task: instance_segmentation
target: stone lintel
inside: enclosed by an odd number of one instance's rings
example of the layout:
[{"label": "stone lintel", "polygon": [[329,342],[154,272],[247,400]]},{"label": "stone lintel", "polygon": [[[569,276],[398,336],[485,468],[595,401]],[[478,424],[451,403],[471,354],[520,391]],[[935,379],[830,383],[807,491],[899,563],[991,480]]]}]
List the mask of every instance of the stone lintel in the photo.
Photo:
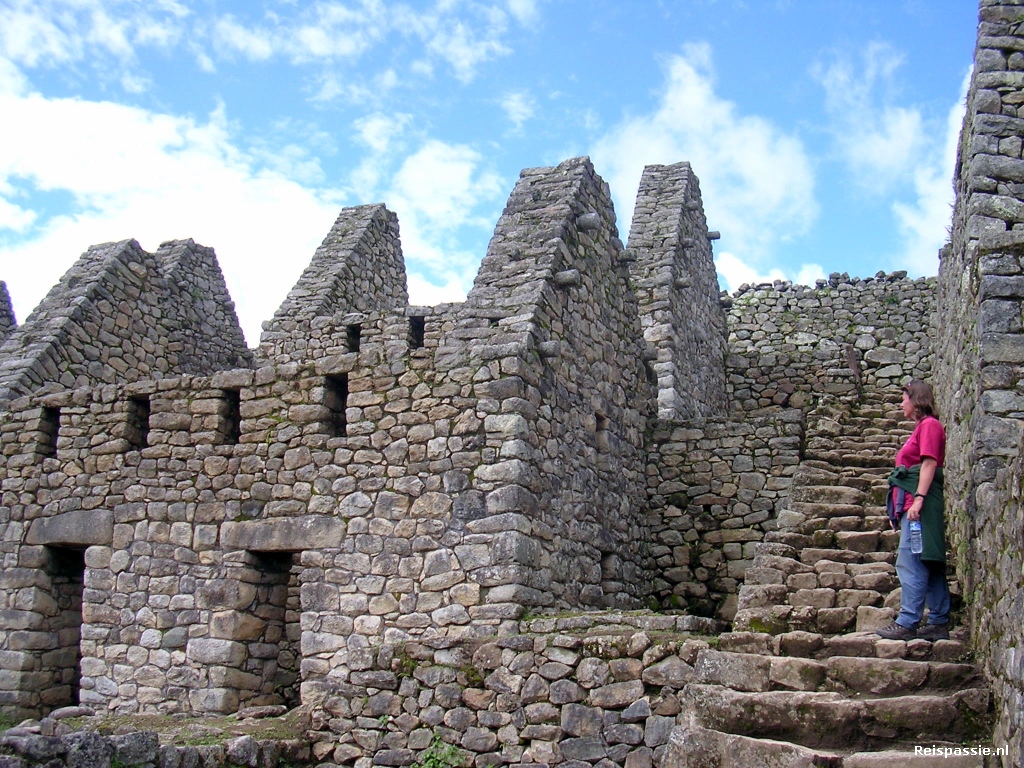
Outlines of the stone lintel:
[{"label": "stone lintel", "polygon": [[113,516],[110,510],[76,510],[53,516],[34,520],[29,527],[25,543],[29,545],[74,546],[110,545],[112,541],[113,527]]},{"label": "stone lintel", "polygon": [[341,519],[316,515],[308,515],[296,518],[275,518],[255,521],[227,522],[222,525],[220,538],[222,547],[257,552],[291,552],[340,546],[346,532],[346,523]]}]

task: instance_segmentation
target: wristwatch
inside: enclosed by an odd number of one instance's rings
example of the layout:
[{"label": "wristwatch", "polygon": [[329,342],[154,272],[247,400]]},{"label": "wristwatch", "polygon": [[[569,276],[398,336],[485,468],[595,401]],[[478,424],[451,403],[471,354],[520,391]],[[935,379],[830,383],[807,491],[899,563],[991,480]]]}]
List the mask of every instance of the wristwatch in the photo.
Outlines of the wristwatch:
[{"label": "wristwatch", "polygon": [[926,498],[926,494],[919,493],[915,493],[914,496],[916,498],[922,498],[922,499]]}]

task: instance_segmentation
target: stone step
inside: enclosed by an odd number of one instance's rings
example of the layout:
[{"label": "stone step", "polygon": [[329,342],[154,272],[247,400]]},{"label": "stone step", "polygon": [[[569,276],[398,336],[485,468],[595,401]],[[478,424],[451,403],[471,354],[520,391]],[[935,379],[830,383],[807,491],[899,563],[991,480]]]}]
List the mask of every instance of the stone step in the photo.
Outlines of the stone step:
[{"label": "stone step", "polygon": [[827,521],[828,526],[836,531],[851,530],[890,531],[891,527],[888,516],[884,515],[873,515],[842,517],[832,518]]},{"label": "stone step", "polygon": [[856,515],[863,516],[865,509],[862,505],[857,504],[839,503],[811,502],[792,500],[787,505],[792,511],[799,512],[809,517],[829,517],[852,516]]},{"label": "stone step", "polygon": [[799,483],[795,482],[791,489],[790,498],[791,502],[803,502],[837,504],[862,505],[865,500],[865,493],[859,489],[836,485],[823,485]]},{"label": "stone step", "polygon": [[836,692],[854,696],[885,696],[929,694],[984,686],[984,680],[976,667],[970,664],[892,659],[834,656],[821,661],[799,657],[777,656],[703,649],[699,652],[694,665],[693,683],[719,685],[746,692],[778,690],[821,691]]},{"label": "stone step", "polygon": [[683,697],[700,726],[738,735],[782,739],[812,748],[876,749],[888,746],[895,739],[907,742],[923,742],[935,739],[954,740],[972,739],[984,735],[975,731],[978,720],[983,720],[989,705],[988,691],[983,688],[969,688],[946,695],[911,695],[891,697],[848,699],[838,692],[776,691],[745,692],[718,685],[691,683],[684,688]]},{"label": "stone step", "polygon": [[[726,733],[692,724],[675,726],[671,734],[663,764],[680,768],[724,768],[728,766],[759,766],[775,768],[985,768],[985,757],[978,755],[954,755],[946,756],[915,754],[915,747],[924,745],[905,744],[896,749],[890,744],[889,749],[868,752],[810,748],[777,739],[757,738]],[[963,745],[949,742],[929,742],[928,747],[947,748],[951,750],[963,749]]]},{"label": "stone step", "polygon": [[[841,768],[985,768],[985,757],[981,754],[956,754],[965,748],[963,744],[949,743],[931,743],[927,745],[906,744],[900,749],[891,749],[874,752],[859,752],[842,758]],[[935,748],[945,748],[950,750],[948,756],[935,753],[915,753],[916,748],[926,749]]]},{"label": "stone step", "polygon": [[963,629],[955,629],[951,634],[951,639],[932,642],[920,639],[909,641],[886,640],[870,632],[852,633],[828,637],[820,633],[796,630],[772,635],[764,632],[736,631],[720,634],[719,639],[719,650],[735,652],[793,656],[822,660],[835,656],[845,656],[869,658],[906,659],[920,661],[963,662],[970,656]]},{"label": "stone step", "polygon": [[832,467],[884,468],[891,468],[893,463],[893,456],[881,456],[872,453],[860,454],[849,454],[832,451],[819,451],[808,448],[805,455],[809,459],[823,462]]},{"label": "stone step", "polygon": [[843,768],[842,757],[837,751],[808,748],[787,742],[773,739],[761,739],[727,733],[693,724],[675,726],[671,733],[664,761],[660,764],[677,768],[725,768],[729,766],[758,766],[774,768]]}]

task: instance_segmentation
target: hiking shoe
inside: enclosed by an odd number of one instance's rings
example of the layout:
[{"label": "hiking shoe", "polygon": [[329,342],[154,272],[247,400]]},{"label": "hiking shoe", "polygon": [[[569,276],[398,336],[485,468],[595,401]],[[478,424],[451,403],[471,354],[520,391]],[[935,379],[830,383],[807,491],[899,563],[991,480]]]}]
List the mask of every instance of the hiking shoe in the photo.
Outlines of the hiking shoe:
[{"label": "hiking shoe", "polygon": [[878,630],[874,633],[884,639],[909,641],[914,639],[919,636],[916,631],[905,627],[894,622],[894,623],[884,628]]},{"label": "hiking shoe", "polygon": [[949,639],[949,635],[948,624],[927,624],[916,632],[916,638],[923,639],[932,642]]}]

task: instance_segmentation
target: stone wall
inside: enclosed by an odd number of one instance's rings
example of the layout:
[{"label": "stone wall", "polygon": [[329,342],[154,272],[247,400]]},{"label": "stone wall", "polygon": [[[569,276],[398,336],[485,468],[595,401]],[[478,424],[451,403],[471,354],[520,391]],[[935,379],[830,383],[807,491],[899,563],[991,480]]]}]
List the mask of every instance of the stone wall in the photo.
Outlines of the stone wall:
[{"label": "stone wall", "polygon": [[855,397],[864,390],[885,393],[890,398],[908,378],[929,378],[931,367],[930,319],[936,291],[936,278],[908,280],[904,271],[862,279],[836,274],[812,289],[779,281],[773,285],[741,286],[728,313],[729,344],[726,362],[727,388],[732,409],[750,412],[766,408],[793,407],[807,408],[823,393]]},{"label": "stone wall", "polygon": [[656,594],[664,608],[685,607],[688,612],[731,620],[736,610],[736,596],[747,567],[753,562],[755,544],[763,540],[765,532],[774,529],[801,456],[804,417],[799,409],[792,409],[735,423],[721,420],[688,425],[659,421],[647,464],[649,502],[652,513],[652,551],[658,567]]},{"label": "stone wall", "polygon": [[[283,739],[261,738],[245,735],[224,739],[223,743],[206,743],[198,745],[163,743],[160,734],[154,731],[108,734],[94,729],[111,727],[92,716],[88,708],[70,707],[60,710],[37,725],[13,728],[0,735],[0,749],[4,750],[2,761],[5,768],[26,768],[43,763],[54,768],[75,768],[81,766],[104,768],[119,766],[126,768],[177,768],[200,765],[206,768],[228,768],[233,765],[251,768],[272,768],[310,763],[310,746],[304,738]],[[196,730],[204,733],[200,740],[210,740],[210,734],[219,732],[210,726],[198,725]],[[181,741],[189,741],[186,734]]]},{"label": "stone wall", "polygon": [[645,340],[657,351],[650,368],[658,384],[658,416],[663,419],[690,420],[724,415],[727,409],[723,362],[725,354],[725,316],[719,300],[719,287],[711,250],[711,239],[719,235],[708,231],[702,207],[699,184],[688,162],[669,166],[648,166],[644,171],[638,191],[628,244],[631,258],[630,274],[639,305]]},{"label": "stone wall", "polygon": [[936,383],[947,430],[947,509],[952,511],[948,529],[970,613],[974,641],[992,681],[998,717],[994,743],[1010,745],[1010,765],[1024,761],[1024,591],[1024,511],[1021,498],[1021,439],[1024,432],[1024,399],[1019,392],[1024,375],[1024,324],[1021,305],[1024,300],[1024,162],[1021,151],[1024,135],[1024,9],[1017,3],[982,0],[974,70],[957,158],[956,199],[951,244],[942,250],[937,311]]},{"label": "stone wall", "polygon": [[[360,313],[403,311],[408,303],[404,261],[401,250],[397,217],[382,205],[367,205],[343,209],[309,264],[272,319],[266,323],[261,341],[263,357],[273,357],[278,342],[299,341],[310,334],[310,325],[337,316],[343,325],[356,326],[361,322]],[[293,345],[287,352],[295,354]]]},{"label": "stone wall", "polygon": [[9,335],[16,327],[16,321],[10,296],[5,282],[0,281],[0,347]]},{"label": "stone wall", "polygon": [[[497,463],[484,477],[501,484],[488,494],[488,512],[512,512],[532,521],[530,562],[523,562],[523,586],[530,590],[516,598],[531,605],[548,607],[589,606],[637,607],[648,592],[650,571],[645,524],[644,438],[654,392],[642,366],[645,349],[608,188],[586,158],[567,161],[555,169],[525,169],[499,221],[466,304],[465,314],[497,325],[506,332],[480,351],[499,364],[504,379],[492,385],[489,398],[506,397],[499,410],[485,420],[489,441],[499,438]],[[522,345],[519,359],[508,358],[513,344]]]},{"label": "stone wall", "polygon": [[713,621],[691,616],[634,616],[612,613],[561,618],[541,618],[523,622],[522,632],[484,641],[466,642],[439,638],[383,646],[366,659],[342,691],[325,683],[311,698],[316,702],[314,757],[337,764],[407,765],[434,755],[447,755],[446,765],[614,765],[671,767],[667,742],[681,712],[680,689],[695,676],[693,666],[700,653],[709,653],[709,640],[699,635],[716,628]]},{"label": "stone wall", "polygon": [[158,378],[176,373],[199,373],[248,364],[249,355],[213,251],[189,240],[164,243],[154,255],[143,251],[134,240],[93,246],[68,271],[22,325],[10,331],[0,350],[0,403],[46,388],[65,389],[95,384]]},{"label": "stone wall", "polygon": [[[654,390],[643,371],[643,343],[607,189],[585,159],[525,172],[501,221],[474,289],[465,304],[369,311],[392,302],[389,296],[353,307],[337,299],[333,279],[291,294],[286,302],[324,308],[296,325],[278,315],[252,367],[83,388],[14,399],[1,415],[0,594],[0,703],[18,713],[45,712],[76,700],[114,712],[230,712],[240,707],[295,702],[304,686],[324,679],[341,684],[380,643],[415,637],[470,637],[500,633],[527,609],[640,605],[650,588],[643,442]],[[351,248],[384,265],[363,264],[367,276],[401,263],[392,214],[374,208]]]}]

